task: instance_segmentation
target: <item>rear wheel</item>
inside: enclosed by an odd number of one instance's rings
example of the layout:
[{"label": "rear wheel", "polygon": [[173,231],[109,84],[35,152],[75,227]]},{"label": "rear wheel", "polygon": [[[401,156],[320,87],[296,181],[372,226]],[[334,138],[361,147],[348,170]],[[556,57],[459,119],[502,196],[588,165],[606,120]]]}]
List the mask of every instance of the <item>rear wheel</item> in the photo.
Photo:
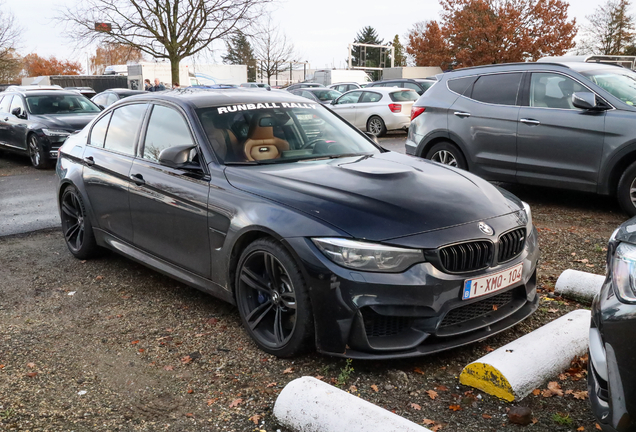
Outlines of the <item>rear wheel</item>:
[{"label": "rear wheel", "polygon": [[373,116],[368,119],[367,124],[367,131],[377,137],[380,137],[385,135],[387,131],[386,126],[383,120],[378,116]]},{"label": "rear wheel", "polygon": [[95,255],[98,251],[98,249],[90,221],[87,216],[86,209],[79,193],[75,187],[69,186],[63,191],[61,202],[61,213],[62,229],[68,249],[77,259],[86,259]]},{"label": "rear wheel", "polygon": [[235,283],[237,304],[244,327],[261,350],[280,357],[288,357],[300,354],[312,348],[314,344],[314,330],[313,317],[306,285],[299,268],[291,256],[280,244],[270,239],[260,239],[249,245],[242,254],[238,264]]},{"label": "rear wheel", "polygon": [[426,159],[441,163],[442,164],[467,170],[467,163],[462,153],[457,146],[449,142],[441,142],[436,144],[430,149],[426,155]]},{"label": "rear wheel", "polygon": [[32,165],[37,169],[44,169],[50,166],[50,161],[46,157],[44,150],[37,136],[32,133],[28,138],[27,142],[27,146],[28,152]]},{"label": "rear wheel", "polygon": [[617,199],[622,209],[631,217],[636,216],[636,162],[628,166],[621,177],[618,184],[617,191]]}]

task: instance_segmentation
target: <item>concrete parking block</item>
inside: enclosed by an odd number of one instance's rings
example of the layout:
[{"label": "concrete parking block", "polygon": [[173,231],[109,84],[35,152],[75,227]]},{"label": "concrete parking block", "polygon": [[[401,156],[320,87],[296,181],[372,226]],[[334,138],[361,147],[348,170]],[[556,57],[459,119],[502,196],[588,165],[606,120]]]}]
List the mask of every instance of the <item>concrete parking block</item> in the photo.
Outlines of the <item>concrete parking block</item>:
[{"label": "concrete parking block", "polygon": [[395,432],[431,432],[430,430],[418,425],[373,404],[311,377],[302,377],[288,383],[277,397],[273,413],[280,423],[298,432],[367,432],[372,431]]},{"label": "concrete parking block", "polygon": [[589,310],[575,310],[504,346],[490,353],[465,367],[460,376],[460,383],[473,387],[510,402],[520,400],[552,378],[568,368],[572,359],[585,353],[588,347],[588,335],[591,315]]},{"label": "concrete parking block", "polygon": [[594,297],[600,290],[605,280],[604,276],[569,269],[562,272],[555,285],[555,293],[567,298],[591,303]]}]

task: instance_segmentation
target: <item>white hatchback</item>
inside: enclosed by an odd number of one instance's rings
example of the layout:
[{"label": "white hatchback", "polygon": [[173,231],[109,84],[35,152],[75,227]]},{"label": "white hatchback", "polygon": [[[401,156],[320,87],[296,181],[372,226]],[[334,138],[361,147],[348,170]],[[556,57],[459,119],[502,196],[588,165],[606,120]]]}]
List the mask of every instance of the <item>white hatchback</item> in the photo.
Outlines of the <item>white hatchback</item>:
[{"label": "white hatchback", "polygon": [[411,110],[413,104],[420,97],[416,91],[410,89],[391,87],[392,88],[373,87],[375,88],[352,90],[347,92],[332,102],[329,107],[339,115],[355,126],[376,136],[383,136],[388,130],[409,129]]}]

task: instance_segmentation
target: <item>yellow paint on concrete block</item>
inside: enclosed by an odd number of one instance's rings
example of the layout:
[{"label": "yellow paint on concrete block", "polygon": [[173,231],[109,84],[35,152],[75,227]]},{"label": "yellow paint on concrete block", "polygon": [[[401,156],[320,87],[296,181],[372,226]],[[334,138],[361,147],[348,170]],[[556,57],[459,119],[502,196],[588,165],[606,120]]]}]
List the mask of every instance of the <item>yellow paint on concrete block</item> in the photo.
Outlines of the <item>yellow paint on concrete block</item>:
[{"label": "yellow paint on concrete block", "polygon": [[510,402],[514,401],[515,398],[513,390],[505,376],[503,376],[499,370],[489,364],[474,362],[465,367],[461,374],[459,379],[461,384],[473,387],[481,390],[489,394]]}]

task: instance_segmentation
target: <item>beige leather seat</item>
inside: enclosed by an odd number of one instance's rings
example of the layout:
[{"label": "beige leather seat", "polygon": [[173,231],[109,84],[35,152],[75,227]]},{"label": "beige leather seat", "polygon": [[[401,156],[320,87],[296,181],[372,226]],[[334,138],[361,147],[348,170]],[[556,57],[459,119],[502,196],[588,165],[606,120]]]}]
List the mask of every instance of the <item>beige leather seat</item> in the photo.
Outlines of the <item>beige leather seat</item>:
[{"label": "beige leather seat", "polygon": [[271,124],[272,118],[264,116],[256,116],[251,124],[247,139],[244,145],[245,158],[249,161],[275,159],[280,157],[282,151],[289,150],[290,147],[288,142],[274,136],[273,127],[265,124]]}]

